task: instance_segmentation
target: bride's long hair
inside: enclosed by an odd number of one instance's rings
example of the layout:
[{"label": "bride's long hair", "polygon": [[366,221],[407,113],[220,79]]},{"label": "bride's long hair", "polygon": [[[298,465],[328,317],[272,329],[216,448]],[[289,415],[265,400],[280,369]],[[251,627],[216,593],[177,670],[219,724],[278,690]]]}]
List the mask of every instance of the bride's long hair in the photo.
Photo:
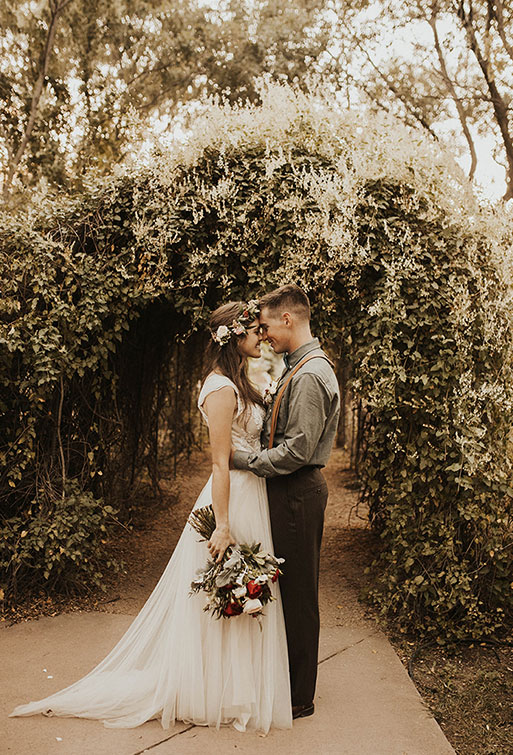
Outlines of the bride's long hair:
[{"label": "bride's long hair", "polygon": [[[204,377],[214,370],[220,372],[231,380],[237,386],[245,411],[251,403],[263,405],[263,399],[260,393],[250,382],[247,371],[248,359],[238,350],[238,344],[245,336],[244,334],[238,335],[232,333],[230,338],[226,344],[222,345],[211,339],[206,349],[206,364]],[[247,302],[229,302],[222,305],[211,314],[210,321],[210,332],[215,333],[220,325],[230,326],[239,317]]]}]

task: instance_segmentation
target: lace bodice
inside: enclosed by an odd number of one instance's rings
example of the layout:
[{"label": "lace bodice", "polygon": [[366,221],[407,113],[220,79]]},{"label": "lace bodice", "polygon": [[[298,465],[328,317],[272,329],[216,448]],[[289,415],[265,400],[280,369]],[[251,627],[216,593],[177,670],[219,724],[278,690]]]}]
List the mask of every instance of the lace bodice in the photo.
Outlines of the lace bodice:
[{"label": "lace bodice", "polygon": [[198,400],[198,406],[203,417],[208,425],[208,418],[203,407],[204,401],[209,394],[226,386],[233,388],[237,398],[237,408],[232,423],[232,443],[236,450],[253,451],[261,451],[260,436],[266,411],[261,406],[253,404],[245,412],[237,387],[228,377],[215,373],[210,373],[205,380],[200,392]]}]

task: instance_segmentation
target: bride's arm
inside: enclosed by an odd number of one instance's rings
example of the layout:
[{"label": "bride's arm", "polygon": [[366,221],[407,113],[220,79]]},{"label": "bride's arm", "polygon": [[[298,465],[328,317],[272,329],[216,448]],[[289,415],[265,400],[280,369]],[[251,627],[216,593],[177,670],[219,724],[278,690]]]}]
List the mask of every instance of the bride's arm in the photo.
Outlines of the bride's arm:
[{"label": "bride's arm", "polygon": [[231,437],[232,421],[236,405],[236,398],[234,390],[227,386],[209,394],[205,399],[204,408],[208,418],[209,431],[212,459],[212,504],[216,520],[216,528],[208,544],[210,555],[219,562],[222,558],[227,547],[234,542],[229,527],[228,509],[230,489],[229,463],[231,448]]}]

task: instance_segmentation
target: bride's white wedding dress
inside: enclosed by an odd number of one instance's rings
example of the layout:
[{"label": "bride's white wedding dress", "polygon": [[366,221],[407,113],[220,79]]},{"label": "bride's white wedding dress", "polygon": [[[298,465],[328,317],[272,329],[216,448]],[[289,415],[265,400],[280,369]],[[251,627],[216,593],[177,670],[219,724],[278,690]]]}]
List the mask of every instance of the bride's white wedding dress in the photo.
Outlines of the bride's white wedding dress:
[{"label": "bride's white wedding dress", "polygon": [[[38,713],[99,719],[108,727],[134,727],[157,717],[165,729],[177,720],[202,725],[232,724],[239,730],[253,729],[265,733],[270,727],[291,728],[292,722],[286,637],[278,583],[272,587],[277,600],[268,604],[260,621],[248,615],[217,619],[204,612],[205,597],[201,594],[189,595],[190,584],[198,569],[204,567],[208,556],[207,546],[187,523],[172,556],[152,594],[123,637],[102,662],[76,683],[42,700],[17,707],[10,716],[26,716]],[[246,471],[232,470],[230,474],[229,520],[231,532],[236,542],[261,542],[264,549],[273,551],[265,481]],[[237,393],[237,411],[232,424],[232,442],[236,449],[258,450],[263,417],[262,407],[253,406],[248,417],[244,416],[241,401]],[[211,372],[202,387],[198,402],[201,411],[206,420],[202,405],[207,395],[227,385],[236,387],[227,377]],[[211,477],[195,503],[194,509],[211,504]]]}]

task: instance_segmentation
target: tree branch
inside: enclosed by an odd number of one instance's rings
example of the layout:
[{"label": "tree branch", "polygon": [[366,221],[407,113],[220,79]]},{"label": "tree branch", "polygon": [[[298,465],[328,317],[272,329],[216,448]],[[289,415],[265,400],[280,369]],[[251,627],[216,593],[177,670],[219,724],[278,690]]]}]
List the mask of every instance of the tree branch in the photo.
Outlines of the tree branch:
[{"label": "tree branch", "polygon": [[399,90],[379,68],[372,60],[366,49],[361,44],[357,39],[356,43],[360,49],[366,56],[372,67],[384,82],[388,88],[404,106],[412,117],[422,125],[437,142],[438,138],[431,126],[422,113],[417,110],[402,94]]},{"label": "tree branch", "polygon": [[469,180],[472,181],[474,177],[477,165],[477,157],[474,142],[469,128],[465,111],[461,101],[456,92],[454,84],[448,72],[438,33],[436,13],[433,9],[432,15],[427,20],[432,30],[435,49],[438,57],[440,68],[440,72],[446,86],[455,104],[462,129],[468,145],[471,157],[471,163],[468,175]]},{"label": "tree branch", "polygon": [[63,500],[66,494],[66,467],[61,433],[62,413],[64,394],[64,384],[62,372],[61,371],[60,380],[60,390],[57,423],[57,436],[61,465],[61,469],[62,489],[61,494]]},{"label": "tree branch", "polygon": [[513,62],[513,46],[508,41],[506,36],[503,11],[503,5],[502,0],[489,0],[490,13],[496,22],[499,36],[507,53]]}]

